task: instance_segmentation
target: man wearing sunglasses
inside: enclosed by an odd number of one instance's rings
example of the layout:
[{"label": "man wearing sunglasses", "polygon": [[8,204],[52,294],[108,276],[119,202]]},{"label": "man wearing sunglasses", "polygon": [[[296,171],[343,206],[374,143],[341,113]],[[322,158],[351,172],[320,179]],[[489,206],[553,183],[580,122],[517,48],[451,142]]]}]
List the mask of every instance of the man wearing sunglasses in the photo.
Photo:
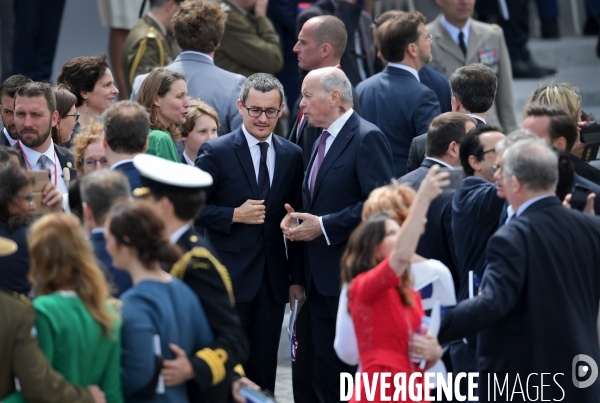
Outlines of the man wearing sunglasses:
[{"label": "man wearing sunglasses", "polygon": [[237,104],[244,125],[235,131],[202,144],[195,165],[210,174],[215,182],[206,189],[206,204],[196,224],[206,228],[206,237],[218,252],[221,261],[230,273],[238,313],[249,342],[250,358],[244,369],[247,377],[263,388],[274,392],[279,341],[286,302],[297,299],[301,305],[304,299],[302,264],[302,243],[290,242],[286,245],[278,225],[286,214],[285,204],[289,203],[295,209],[300,208],[302,184],[304,173],[302,152],[300,147],[274,134],[273,130],[284,106],[284,93],[282,85],[273,75],[259,72],[249,77],[242,86]]}]

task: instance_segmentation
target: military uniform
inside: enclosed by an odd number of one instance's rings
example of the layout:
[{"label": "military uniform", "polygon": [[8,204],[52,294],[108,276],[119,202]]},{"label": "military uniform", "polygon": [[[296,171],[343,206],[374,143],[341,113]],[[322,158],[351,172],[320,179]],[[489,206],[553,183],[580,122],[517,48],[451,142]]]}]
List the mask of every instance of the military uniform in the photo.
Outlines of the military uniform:
[{"label": "military uniform", "polygon": [[495,103],[486,115],[486,121],[490,124],[500,125],[508,133],[516,129],[517,125],[514,107],[512,73],[511,64],[502,29],[498,26],[484,23],[471,19],[466,57],[462,52],[460,48],[442,24],[441,15],[426,26],[433,39],[431,47],[432,61],[429,65],[449,78],[454,71],[463,66],[473,63],[481,63],[491,68],[496,74],[498,78],[498,88]]},{"label": "military uniform", "polygon": [[53,370],[50,364],[39,347],[35,334],[35,312],[30,302],[24,297],[17,294],[11,295],[0,291],[0,364],[0,401],[15,391],[15,377],[19,379],[22,394],[26,401],[44,401],[50,403],[61,403],[65,402],[82,403],[94,403],[93,399],[87,388],[77,387],[66,381],[63,376]]},{"label": "military uniform", "polygon": [[220,47],[216,49],[214,61],[217,66],[225,70],[248,77],[253,74],[261,72],[275,74],[283,68],[283,53],[281,48],[280,39],[271,21],[265,16],[255,17],[244,10],[238,5],[227,0],[217,0],[227,15],[224,35],[220,43]]},{"label": "military uniform", "polygon": [[[190,226],[175,242],[185,255],[170,269],[170,273],[186,283],[196,294],[200,300],[214,335],[214,340],[211,345],[197,352],[190,360],[194,370],[194,381],[188,383],[188,394],[191,402],[222,403],[230,401],[232,382],[245,374],[241,365],[247,360],[249,347],[239,318],[235,308],[235,300],[230,277],[228,271],[219,261],[209,243]],[[134,196],[143,196],[162,189],[172,189],[178,192],[201,192],[203,187],[212,184],[212,178],[207,173],[189,165],[176,163],[152,156],[144,154],[135,157],[133,163],[139,171],[143,187],[135,190]]]},{"label": "military uniform", "polygon": [[173,62],[180,52],[179,48],[173,35],[167,33],[164,27],[148,14],[138,21],[129,33],[124,44],[121,58],[121,62],[125,78],[128,93],[131,93],[133,81],[137,75],[149,73],[154,67],[163,67]]}]

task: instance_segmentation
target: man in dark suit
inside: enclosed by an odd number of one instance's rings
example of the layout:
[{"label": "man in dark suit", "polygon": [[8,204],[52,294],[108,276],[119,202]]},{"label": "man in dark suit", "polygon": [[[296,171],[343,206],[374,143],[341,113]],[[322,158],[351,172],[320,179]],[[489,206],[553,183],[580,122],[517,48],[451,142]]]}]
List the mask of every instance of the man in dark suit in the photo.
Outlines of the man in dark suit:
[{"label": "man in dark suit", "polygon": [[424,17],[417,12],[403,14],[384,23],[378,30],[378,36],[381,53],[384,59],[389,61],[387,67],[380,73],[362,82],[357,89],[364,118],[378,126],[386,136],[392,148],[394,159],[394,173],[397,178],[405,174],[410,142],[416,136],[426,131],[433,118],[440,114],[440,107],[436,94],[419,81],[418,71],[430,60],[431,39],[424,24]]},{"label": "man in dark suit", "polygon": [[83,213],[83,223],[96,256],[100,263],[108,282],[110,283],[114,291],[113,296],[119,298],[121,294],[132,286],[131,276],[125,271],[114,268],[112,264],[112,259],[106,250],[106,243],[104,237],[104,224],[108,211],[117,200],[131,197],[128,179],[120,171],[98,170],[85,175],[81,178],[80,189]]},{"label": "man in dark suit", "polygon": [[[554,148],[570,153],[578,137],[578,130],[576,120],[571,116],[558,105],[553,106],[541,105],[529,105],[525,111],[526,117],[522,123],[522,128],[530,131],[543,138]],[[574,186],[578,184],[588,189],[597,195],[594,201],[596,215],[600,215],[600,186],[587,178],[581,174],[587,172],[586,167],[582,167],[579,163],[586,164],[571,154],[570,156],[575,170],[573,182]]]},{"label": "man in dark suit", "polygon": [[[333,348],[336,318],[340,291],[340,276],[339,263],[350,234],[360,222],[363,203],[373,189],[388,182],[393,177],[393,163],[390,146],[384,135],[377,127],[361,118],[352,110],[352,94],[350,82],[339,68],[330,67],[311,71],[306,77],[302,86],[303,99],[300,104],[305,117],[311,126],[324,129],[312,152],[311,159],[302,186],[302,213],[297,213],[288,205],[288,214],[281,223],[281,228],[293,245],[305,241],[305,269],[311,325],[314,338],[317,365],[325,402],[339,401],[340,372],[352,372],[352,368],[340,361]],[[300,226],[296,220],[302,220]]]},{"label": "man in dark suit", "polygon": [[148,112],[138,103],[129,101],[119,101],[106,110],[104,114],[104,128],[105,134],[104,141],[104,145],[106,157],[111,170],[118,170],[124,173],[127,177],[132,191],[142,186],[139,172],[134,166],[132,161],[135,156],[145,152],[147,148],[150,125]]},{"label": "man in dark suit", "polygon": [[[343,22],[335,16],[326,15],[312,18],[305,22],[298,35],[298,40],[293,50],[298,56],[298,65],[302,70],[309,71],[326,67],[341,67],[340,61],[345,50],[347,41],[347,32]],[[292,109],[291,129],[289,139],[302,148],[305,169],[309,163],[314,142],[321,133],[321,129],[310,126],[304,117],[299,106],[303,95],[299,96]],[[360,115],[361,112],[357,95],[353,87],[353,102],[355,111]]]},{"label": "man in dark suit", "polygon": [[42,202],[57,211],[61,211],[62,205],[62,195],[68,193],[69,181],[77,178],[74,159],[69,150],[53,143],[50,130],[58,123],[58,112],[56,108],[56,99],[51,85],[47,83],[31,82],[20,87],[15,94],[14,115],[14,122],[19,140],[14,146],[20,150],[23,157],[24,167],[28,170],[48,170],[50,174],[50,183],[44,188]]},{"label": "man in dark suit", "polygon": [[[475,120],[463,114],[452,112],[448,112],[434,119],[429,128],[427,142],[427,156],[420,167],[416,170],[409,173],[400,178],[398,182],[409,184],[413,189],[417,190],[431,167],[437,165],[451,169],[460,166],[460,156],[459,147],[467,132],[475,127]],[[456,292],[459,288],[459,272],[454,243],[454,238],[452,228],[452,202],[454,190],[446,190],[432,202],[427,215],[427,221],[424,233],[417,248],[417,253],[425,258],[438,260],[447,266],[452,274]]]},{"label": "man in dark suit", "polygon": [[372,17],[362,9],[362,6],[351,0],[318,0],[300,13],[297,20],[297,32],[299,33],[306,22],[313,17],[327,15],[332,15],[338,18],[344,23],[348,38],[344,52],[341,58],[341,67],[354,87],[367,78],[375,74],[375,56],[373,50],[373,39],[371,31]]},{"label": "man in dark suit", "polygon": [[492,373],[503,382],[506,378],[509,385],[516,385],[516,375],[528,380],[526,387],[530,395],[537,392],[531,387],[540,379],[534,374],[552,373],[552,380],[545,378],[544,398],[576,402],[596,401],[600,393],[600,383],[594,382],[588,387],[573,384],[580,379],[578,362],[581,354],[586,355],[588,360],[600,361],[597,324],[600,295],[600,273],[597,269],[597,263],[600,259],[600,219],[563,207],[553,192],[558,180],[558,160],[555,153],[544,141],[518,141],[506,149],[495,177],[502,176],[504,190],[508,201],[516,213],[514,218],[504,225],[491,237],[486,250],[487,261],[479,295],[472,299],[463,301],[444,315],[438,339],[442,343],[477,333],[477,359],[479,374],[479,401],[488,401],[488,393],[494,382],[493,377],[488,381],[488,374]]},{"label": "man in dark suit", "polygon": [[[450,85],[452,92],[451,105],[452,103],[452,111],[466,114],[471,117],[475,118],[478,126],[487,124],[486,118],[486,114],[491,108],[494,103],[496,95],[498,83],[497,78],[492,69],[482,64],[470,64],[456,70],[450,77]],[[411,143],[408,157],[407,168],[408,173],[418,168],[425,157],[425,151],[427,134],[425,133],[414,138]]]},{"label": "man in dark suit", "polygon": [[0,117],[4,126],[3,135],[0,135],[0,145],[9,146],[7,147],[14,146],[18,140],[18,136],[14,122],[14,98],[17,91],[20,87],[29,83],[33,81],[32,80],[22,75],[14,75],[7,78],[0,86]]},{"label": "man in dark suit", "polygon": [[[424,65],[418,72],[420,82],[432,90],[437,96],[440,106],[440,113],[451,112],[451,93],[450,86],[446,77],[428,65]],[[373,34],[374,46],[377,51],[377,57],[382,65],[385,66],[389,63],[383,57],[379,49],[379,41],[377,37],[377,29],[387,21],[403,14],[405,12],[398,10],[389,10],[379,15],[374,22],[373,27]]]},{"label": "man in dark suit", "polygon": [[234,132],[202,144],[195,165],[210,174],[215,182],[207,190],[207,203],[196,223],[206,229],[207,239],[218,252],[222,262],[230,273],[239,315],[250,344],[250,356],[246,371],[248,377],[265,389],[274,390],[277,362],[277,353],[286,301],[304,300],[304,280],[302,276],[302,244],[291,242],[286,246],[278,225],[286,214],[285,203],[289,203],[296,208],[300,207],[303,172],[302,153],[299,147],[288,141],[272,134],[283,105],[284,92],[281,83],[269,74],[259,73],[249,77],[242,86],[238,107],[244,121],[243,126]]},{"label": "man in dark suit", "polygon": [[163,362],[166,387],[175,386],[186,380],[194,381],[187,384],[190,401],[212,403],[226,402],[231,392],[232,382],[241,376],[233,371],[246,362],[248,354],[248,344],[238,315],[235,309],[235,301],[228,271],[217,258],[212,246],[193,228],[193,222],[198,216],[204,204],[204,188],[213,183],[211,176],[197,168],[149,155],[142,154],[134,158],[134,163],[140,172],[143,187],[136,190],[134,196],[143,198],[153,204],[159,212],[171,241],[179,247],[184,255],[177,264],[162,266],[165,270],[186,283],[196,293],[205,311],[214,334],[213,343],[187,357],[180,348],[172,348],[175,358]]}]

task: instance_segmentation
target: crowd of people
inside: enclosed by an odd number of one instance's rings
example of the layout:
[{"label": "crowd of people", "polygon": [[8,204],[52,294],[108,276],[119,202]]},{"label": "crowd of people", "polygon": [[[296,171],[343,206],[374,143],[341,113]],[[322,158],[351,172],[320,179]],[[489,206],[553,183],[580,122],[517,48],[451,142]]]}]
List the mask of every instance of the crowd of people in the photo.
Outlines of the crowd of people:
[{"label": "crowd of people", "polygon": [[[150,0],[150,10],[129,34],[121,61],[127,86],[117,84],[105,56],[79,56],[64,64],[54,85],[14,74],[0,85],[0,112],[4,128],[0,138],[0,358],[0,402],[244,402],[244,389],[275,392],[279,343],[286,305],[297,306],[292,371],[295,402],[340,402],[340,374],[361,371],[364,375],[480,372],[479,401],[486,401],[491,384],[484,374],[505,374],[525,380],[532,373],[569,373],[573,357],[583,354],[600,363],[599,333],[600,257],[600,171],[588,163],[596,157],[579,133],[595,119],[583,110],[577,90],[564,82],[538,86],[527,103],[518,131],[512,96],[511,66],[501,28],[472,20],[473,5],[441,0],[442,15],[428,25],[420,12],[387,11],[373,20],[353,0],[318,1],[299,14],[294,51],[302,80],[300,95],[292,98],[277,76],[285,58],[277,31],[267,15],[267,1]],[[600,383],[581,389],[568,376],[548,388],[544,397],[589,403],[600,398]],[[438,334],[427,333],[424,316],[440,304],[446,306]],[[428,275],[444,286],[444,293],[433,290]],[[115,100],[122,92],[131,93],[131,100]],[[288,128],[280,118],[289,110]],[[458,386],[466,396],[466,380]]]}]

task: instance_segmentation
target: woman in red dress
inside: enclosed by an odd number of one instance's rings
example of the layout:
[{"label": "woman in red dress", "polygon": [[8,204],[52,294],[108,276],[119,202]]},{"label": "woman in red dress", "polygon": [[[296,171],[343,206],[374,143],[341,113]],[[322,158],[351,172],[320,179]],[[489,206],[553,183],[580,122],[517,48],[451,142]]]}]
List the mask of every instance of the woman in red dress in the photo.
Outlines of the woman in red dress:
[{"label": "woman in red dress", "polygon": [[[341,263],[343,281],[349,284],[349,310],[355,326],[362,370],[360,388],[355,387],[352,401],[379,401],[383,394],[395,401],[419,402],[424,400],[423,372],[419,367],[420,360],[426,360],[425,370],[441,357],[442,351],[435,336],[417,334],[424,314],[419,293],[411,289],[412,281],[408,268],[424,228],[423,224],[431,201],[442,192],[442,187],[448,184],[447,173],[437,173],[438,167],[433,167],[423,181],[412,206],[411,210],[402,227],[387,213],[376,214],[360,225],[352,234]],[[384,392],[381,386],[385,383],[390,385]],[[395,388],[395,379],[402,388]],[[365,376],[368,380],[368,386],[364,381]],[[358,400],[357,389],[361,396]],[[384,373],[390,374],[383,378]]]}]

